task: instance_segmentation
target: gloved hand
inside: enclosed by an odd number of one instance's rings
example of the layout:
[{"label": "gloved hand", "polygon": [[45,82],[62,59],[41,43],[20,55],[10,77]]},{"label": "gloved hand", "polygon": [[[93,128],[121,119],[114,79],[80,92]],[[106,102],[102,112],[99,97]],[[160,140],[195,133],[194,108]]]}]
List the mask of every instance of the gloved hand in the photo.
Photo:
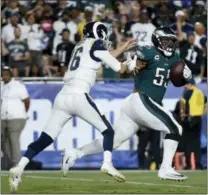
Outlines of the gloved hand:
[{"label": "gloved hand", "polygon": [[134,55],[134,57],[132,60],[130,53],[128,53],[127,58],[126,65],[129,72],[135,71],[134,70],[136,66],[137,60],[137,55]]},{"label": "gloved hand", "polygon": [[187,81],[191,79],[192,77],[192,73],[190,69],[186,64],[183,71],[183,76]]}]

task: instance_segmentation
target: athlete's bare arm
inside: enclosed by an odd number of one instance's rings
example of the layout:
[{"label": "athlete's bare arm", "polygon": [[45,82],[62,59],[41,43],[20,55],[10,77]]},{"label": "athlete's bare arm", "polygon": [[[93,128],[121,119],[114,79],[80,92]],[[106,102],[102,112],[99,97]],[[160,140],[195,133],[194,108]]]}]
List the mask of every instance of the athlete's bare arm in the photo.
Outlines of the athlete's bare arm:
[{"label": "athlete's bare arm", "polygon": [[135,39],[131,39],[127,41],[122,45],[118,48],[114,50],[110,51],[110,52],[112,56],[117,57],[123,53],[136,46],[137,43]]}]

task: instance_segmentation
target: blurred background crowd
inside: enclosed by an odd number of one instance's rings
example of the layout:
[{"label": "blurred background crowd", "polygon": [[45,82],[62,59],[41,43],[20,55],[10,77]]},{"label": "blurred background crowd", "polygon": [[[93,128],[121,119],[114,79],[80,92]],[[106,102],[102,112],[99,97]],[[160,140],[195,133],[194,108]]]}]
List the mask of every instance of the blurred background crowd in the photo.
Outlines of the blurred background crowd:
[{"label": "blurred background crowd", "polygon": [[[206,65],[207,61],[206,52],[207,45],[206,32],[207,24],[206,20],[207,16],[207,3],[202,0],[181,0],[177,1],[169,0],[148,1],[142,0],[27,0],[1,0],[1,24],[2,28],[1,33],[2,53],[1,51],[2,62],[2,66],[6,65],[12,68],[14,76],[25,77],[58,77],[63,76],[68,64],[73,47],[83,36],[82,32],[84,25],[88,22],[97,20],[106,24],[109,29],[112,48],[117,48],[127,40],[133,38],[137,39],[138,45],[151,44],[151,35],[155,28],[161,26],[169,26],[177,33],[179,42],[178,46],[178,50],[181,54],[181,58],[185,60],[194,73],[196,82],[199,83],[207,76]],[[99,78],[116,78],[118,75],[105,66],[99,72]]]}]

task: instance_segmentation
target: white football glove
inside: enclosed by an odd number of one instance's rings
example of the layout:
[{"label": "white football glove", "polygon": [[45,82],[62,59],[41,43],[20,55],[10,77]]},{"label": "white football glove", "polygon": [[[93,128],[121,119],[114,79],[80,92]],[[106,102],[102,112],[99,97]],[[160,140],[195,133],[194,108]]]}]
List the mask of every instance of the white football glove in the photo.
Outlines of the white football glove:
[{"label": "white football glove", "polygon": [[137,60],[137,55],[134,55],[134,57],[132,60],[130,53],[127,54],[127,58],[126,65],[129,72],[135,71],[134,70],[136,66]]},{"label": "white football glove", "polygon": [[196,76],[198,77],[194,77],[196,78],[194,79],[196,84],[198,84],[202,82],[202,77],[200,76]]},{"label": "white football glove", "polygon": [[186,80],[190,80],[192,77],[192,73],[188,66],[186,64],[183,71],[183,76]]}]

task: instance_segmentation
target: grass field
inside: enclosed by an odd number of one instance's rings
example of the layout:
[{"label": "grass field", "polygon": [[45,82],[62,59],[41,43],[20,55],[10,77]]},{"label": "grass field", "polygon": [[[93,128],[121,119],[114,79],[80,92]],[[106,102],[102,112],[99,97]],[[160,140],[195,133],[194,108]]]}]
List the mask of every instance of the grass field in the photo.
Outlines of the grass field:
[{"label": "grass field", "polygon": [[[136,194],[141,193],[175,193],[198,194],[207,194],[207,171],[195,171],[183,172],[188,176],[188,180],[184,182],[162,181],[157,178],[157,172],[143,171],[135,171],[123,171],[123,173],[126,177],[127,181],[124,183],[118,183],[108,176],[103,174],[98,171],[73,171],[69,172],[67,177],[63,178],[60,172],[54,171],[45,171],[26,172],[23,177],[23,183],[21,184],[17,193],[40,193],[44,194],[46,193],[51,194],[60,193],[64,193],[68,194],[72,193],[102,193],[100,194],[118,193],[123,194],[132,193]],[[1,176],[1,192],[4,194],[9,193],[8,176],[8,172],[2,172]]]}]

